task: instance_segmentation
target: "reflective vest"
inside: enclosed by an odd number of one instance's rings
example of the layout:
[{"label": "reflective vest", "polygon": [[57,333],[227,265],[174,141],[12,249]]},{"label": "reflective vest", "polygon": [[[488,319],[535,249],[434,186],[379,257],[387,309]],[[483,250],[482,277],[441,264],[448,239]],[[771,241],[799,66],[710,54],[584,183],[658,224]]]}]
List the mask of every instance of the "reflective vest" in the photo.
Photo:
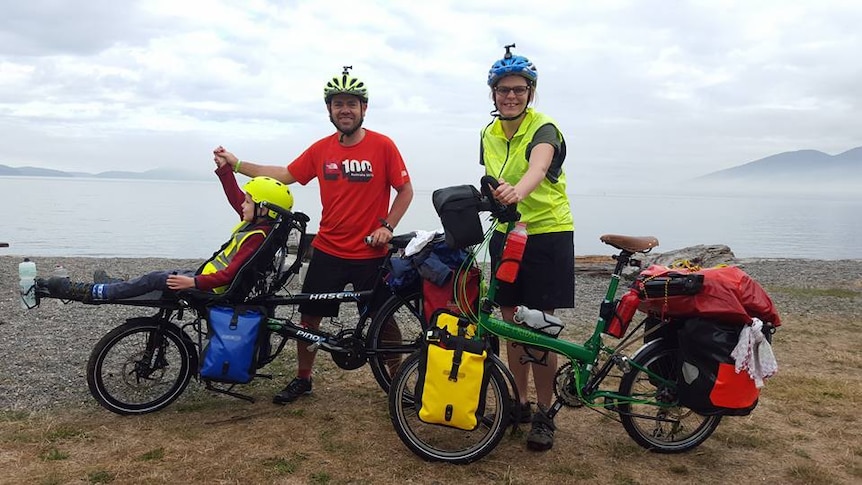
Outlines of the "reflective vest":
[{"label": "reflective vest", "polygon": [[[555,125],[561,141],[562,136],[554,120],[550,117],[528,107],[524,119],[512,139],[508,140],[502,128],[502,124],[498,119],[482,131],[482,158],[488,175],[504,179],[513,186],[523,177],[529,167],[526,152],[537,130],[547,124]],[[525,198],[518,205],[518,209],[522,216],[520,220],[527,223],[528,234],[538,234],[570,231],[574,230],[573,220],[567,195],[565,174],[561,170],[557,183],[552,183],[547,177]],[[497,230],[505,233],[506,223],[497,224]]]},{"label": "reflective vest", "polygon": [[[253,229],[255,225],[243,221],[236,226],[230,240],[226,244],[220,252],[206,262],[200,274],[211,274],[224,269],[228,267],[231,261],[237,253],[240,247],[250,235],[260,234],[266,238],[266,232],[261,229]],[[218,287],[211,290],[216,293],[222,293],[227,290],[229,285]]]}]

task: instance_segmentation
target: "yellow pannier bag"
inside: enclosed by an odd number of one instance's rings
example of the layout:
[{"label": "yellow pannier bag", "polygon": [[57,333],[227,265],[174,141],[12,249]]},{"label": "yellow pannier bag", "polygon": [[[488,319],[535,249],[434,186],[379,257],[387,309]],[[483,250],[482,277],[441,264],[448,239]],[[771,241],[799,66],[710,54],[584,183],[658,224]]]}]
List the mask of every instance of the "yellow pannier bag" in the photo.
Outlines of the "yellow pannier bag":
[{"label": "yellow pannier bag", "polygon": [[419,366],[419,377],[416,387],[416,403],[419,419],[426,423],[443,425],[471,431],[477,428],[484,412],[485,396],[490,371],[487,347],[481,340],[475,339],[476,326],[464,318],[445,309],[440,309],[432,315],[431,326],[425,335],[425,344],[422,348]]}]

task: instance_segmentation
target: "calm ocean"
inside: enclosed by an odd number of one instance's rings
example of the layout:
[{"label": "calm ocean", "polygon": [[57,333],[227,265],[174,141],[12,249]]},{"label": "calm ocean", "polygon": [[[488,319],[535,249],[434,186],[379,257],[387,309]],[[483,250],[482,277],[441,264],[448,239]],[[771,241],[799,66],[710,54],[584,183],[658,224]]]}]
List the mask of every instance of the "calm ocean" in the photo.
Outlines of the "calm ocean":
[{"label": "calm ocean", "polygon": [[[0,241],[11,245],[0,250],[1,255],[202,258],[208,257],[226,238],[239,217],[229,208],[217,180],[188,182],[20,177],[0,177],[0,202],[5,209],[0,232]],[[655,235],[660,241],[659,252],[700,244],[727,244],[737,257],[809,258],[820,259],[862,259],[862,197],[809,196],[805,197],[747,196],[574,195],[570,197],[576,220],[576,254],[613,254],[613,249],[598,242],[601,234]],[[433,230],[440,226],[431,202],[431,190],[417,190],[412,206],[397,230],[401,232],[418,229]],[[315,185],[293,187],[295,209],[311,216],[310,231],[316,231],[321,207]]]}]

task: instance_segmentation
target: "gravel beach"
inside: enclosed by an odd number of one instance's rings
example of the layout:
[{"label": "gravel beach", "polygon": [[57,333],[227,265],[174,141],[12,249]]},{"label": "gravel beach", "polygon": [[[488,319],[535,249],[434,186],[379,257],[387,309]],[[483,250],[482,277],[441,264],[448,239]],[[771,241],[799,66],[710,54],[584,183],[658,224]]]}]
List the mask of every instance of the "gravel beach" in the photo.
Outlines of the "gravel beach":
[{"label": "gravel beach", "polygon": [[[0,255],[0,356],[0,410],[42,410],[54,407],[96,406],[87,389],[85,370],[91,349],[101,337],[129,317],[148,315],[153,310],[117,305],[86,305],[79,303],[63,304],[57,300],[48,299],[37,309],[25,311],[20,308],[17,293],[18,284],[17,267],[22,257]],[[788,316],[811,317],[839,314],[859,315],[858,306],[862,301],[862,260],[827,261],[791,259],[746,259],[734,261],[768,290],[783,318]],[[68,269],[73,280],[91,281],[94,269],[105,269],[113,276],[130,278],[154,269],[197,268],[199,260],[36,257],[40,277],[49,276],[53,266],[60,263]],[[568,322],[567,333],[571,328],[591,326],[595,321],[598,305],[605,291],[607,274],[578,273],[576,288],[577,309],[559,311],[564,321]],[[795,290],[812,288],[852,290],[858,294],[849,298],[833,298],[826,295],[800,298]]]}]

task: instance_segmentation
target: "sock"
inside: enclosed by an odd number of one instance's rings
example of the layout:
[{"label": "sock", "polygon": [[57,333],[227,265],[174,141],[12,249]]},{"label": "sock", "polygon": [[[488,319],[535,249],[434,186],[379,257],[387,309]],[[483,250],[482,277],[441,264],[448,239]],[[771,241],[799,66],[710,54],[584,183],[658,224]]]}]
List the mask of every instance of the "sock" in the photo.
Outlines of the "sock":
[{"label": "sock", "polygon": [[302,379],[309,380],[311,379],[312,371],[311,369],[298,369],[297,377],[301,378]]},{"label": "sock", "polygon": [[91,295],[94,300],[102,300],[107,299],[105,293],[104,289],[105,285],[103,284],[94,284],[92,288]]}]

